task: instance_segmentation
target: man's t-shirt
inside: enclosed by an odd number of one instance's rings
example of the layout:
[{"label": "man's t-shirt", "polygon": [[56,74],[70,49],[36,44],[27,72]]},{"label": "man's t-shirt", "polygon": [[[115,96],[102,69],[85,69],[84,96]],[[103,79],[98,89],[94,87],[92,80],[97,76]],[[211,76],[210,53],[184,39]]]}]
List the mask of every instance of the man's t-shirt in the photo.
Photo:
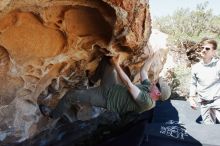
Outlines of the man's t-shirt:
[{"label": "man's t-shirt", "polygon": [[140,90],[140,92],[137,98],[138,98],[138,103],[134,100],[132,96],[128,90],[125,86],[116,84],[107,90],[106,94],[107,98],[107,109],[111,111],[117,112],[121,114],[131,111],[138,112],[142,112],[150,109],[154,106],[154,102],[151,98],[149,94],[149,91],[150,83],[148,80],[144,80],[141,84],[137,85],[136,85]]}]

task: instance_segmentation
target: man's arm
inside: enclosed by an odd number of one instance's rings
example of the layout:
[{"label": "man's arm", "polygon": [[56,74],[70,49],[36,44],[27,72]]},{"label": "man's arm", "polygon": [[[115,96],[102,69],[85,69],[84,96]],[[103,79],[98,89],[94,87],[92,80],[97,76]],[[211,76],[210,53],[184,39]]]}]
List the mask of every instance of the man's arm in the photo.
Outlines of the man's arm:
[{"label": "man's arm", "polygon": [[191,108],[196,109],[198,107],[195,101],[196,95],[197,81],[197,80],[194,73],[193,72],[193,68],[192,70],[191,78],[190,89],[190,93],[188,101],[189,101]]},{"label": "man's arm", "polygon": [[142,82],[147,79],[148,79],[148,72],[152,63],[153,59],[153,57],[149,59],[145,61],[145,62],[141,68],[140,74],[141,82]]},{"label": "man's arm", "polygon": [[128,76],[126,74],[120,66],[119,61],[119,55],[117,56],[112,57],[112,60],[111,61],[115,68],[120,78],[131,94],[134,99],[136,99],[137,98],[139,93],[140,93],[140,89],[132,83]]}]

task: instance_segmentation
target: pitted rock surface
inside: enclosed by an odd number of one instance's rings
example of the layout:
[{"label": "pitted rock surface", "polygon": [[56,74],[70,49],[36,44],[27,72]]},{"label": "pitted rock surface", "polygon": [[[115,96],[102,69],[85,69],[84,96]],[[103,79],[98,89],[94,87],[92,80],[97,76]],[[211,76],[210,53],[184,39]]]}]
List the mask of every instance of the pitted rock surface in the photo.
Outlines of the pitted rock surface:
[{"label": "pitted rock surface", "polygon": [[[151,21],[148,1],[138,0],[131,1],[127,0],[39,0],[1,0],[0,5],[0,103],[0,141],[9,142],[21,141],[30,137],[38,133],[47,127],[48,119],[41,116],[38,106],[39,103],[45,103],[52,107],[56,105],[69,88],[87,88],[87,80],[94,72],[100,59],[104,55],[114,55],[120,53],[122,57],[120,61],[123,67],[128,69],[133,79],[139,71],[140,66],[146,58],[150,57],[156,50],[147,44],[151,33]],[[154,59],[156,63],[151,70],[151,74],[157,73],[151,78],[157,78],[166,58],[166,51]]]}]

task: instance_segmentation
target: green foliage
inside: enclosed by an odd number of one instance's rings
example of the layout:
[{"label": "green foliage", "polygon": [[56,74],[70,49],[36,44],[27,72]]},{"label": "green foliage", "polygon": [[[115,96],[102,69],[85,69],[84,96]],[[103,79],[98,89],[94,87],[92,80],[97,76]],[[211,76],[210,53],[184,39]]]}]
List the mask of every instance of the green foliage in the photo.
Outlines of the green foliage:
[{"label": "green foliage", "polygon": [[190,77],[191,73],[190,72],[190,68],[189,68],[184,65],[179,65],[174,69],[173,76],[171,84],[172,93],[171,98],[174,99],[185,100],[188,95],[189,88],[190,84]]},{"label": "green foliage", "polygon": [[219,39],[220,35],[220,17],[218,16],[213,16],[213,19],[212,17],[211,22],[209,27],[209,31],[215,34],[216,34],[216,35]]},{"label": "green foliage", "polygon": [[190,77],[191,73],[190,72],[191,69],[183,65],[181,65],[177,66],[174,70],[174,75],[172,84],[173,90],[178,90],[178,88],[182,88],[181,89],[186,91],[190,89],[187,88],[189,87]]},{"label": "green foliage", "polygon": [[169,34],[169,40],[171,44],[175,44],[178,45],[182,42],[186,40],[196,41],[197,42],[201,40],[202,38],[207,37],[217,39],[219,45],[220,43],[220,16],[214,16],[211,9],[208,9],[208,2],[204,2],[206,3],[198,4],[195,10],[185,9],[181,8],[175,11],[172,16],[167,15],[169,16],[160,17],[156,18],[154,22],[153,23],[153,27],[158,29],[165,33]]}]

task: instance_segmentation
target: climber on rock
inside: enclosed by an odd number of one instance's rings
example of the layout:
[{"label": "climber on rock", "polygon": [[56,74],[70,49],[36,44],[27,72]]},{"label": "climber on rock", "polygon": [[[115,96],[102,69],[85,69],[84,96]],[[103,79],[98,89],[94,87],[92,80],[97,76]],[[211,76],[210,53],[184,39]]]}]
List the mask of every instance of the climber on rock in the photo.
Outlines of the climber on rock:
[{"label": "climber on rock", "polygon": [[51,118],[55,119],[62,116],[72,105],[77,104],[85,104],[105,108],[110,111],[116,112],[122,114],[129,112],[141,112],[146,111],[152,109],[155,105],[155,101],[160,100],[165,100],[169,98],[171,93],[168,85],[160,79],[158,82],[150,82],[148,78],[148,71],[152,63],[152,59],[147,59],[141,68],[140,74],[141,84],[136,85],[132,83],[132,82],[123,70],[120,65],[119,61],[120,55],[112,57],[104,56],[100,62],[93,77],[92,76],[90,81],[94,83],[101,79],[100,85],[97,87],[93,87],[88,89],[78,90],[74,90],[72,89],[65,94],[63,98],[59,101],[58,105],[53,109],[52,109],[45,105],[39,105],[40,110],[44,116],[48,116]]}]

